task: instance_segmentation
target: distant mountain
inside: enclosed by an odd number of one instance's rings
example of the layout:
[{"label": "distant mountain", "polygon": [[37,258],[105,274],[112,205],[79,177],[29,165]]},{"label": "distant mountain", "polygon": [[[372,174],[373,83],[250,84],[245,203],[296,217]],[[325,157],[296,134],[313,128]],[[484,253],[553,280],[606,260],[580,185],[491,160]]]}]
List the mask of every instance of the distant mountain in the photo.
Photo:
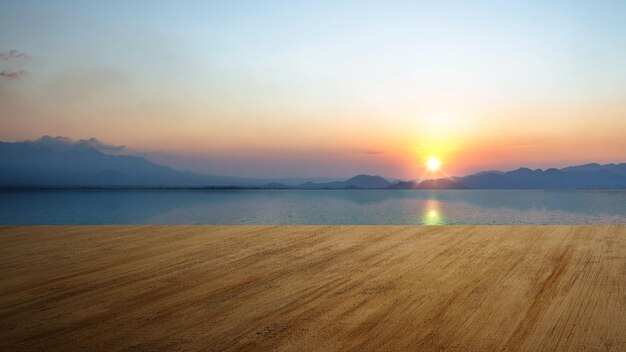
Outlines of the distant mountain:
[{"label": "distant mountain", "polygon": [[379,176],[363,175],[358,175],[344,181],[337,181],[320,183],[306,182],[298,185],[290,186],[279,183],[272,183],[264,185],[262,188],[275,189],[384,189],[391,185],[390,182]]},{"label": "distant mountain", "polygon": [[359,189],[382,189],[389,186],[390,182],[379,176],[362,175],[364,174],[353,177],[345,181],[339,181],[324,183],[317,183],[309,182],[296,186],[296,188],[303,189],[344,189],[348,188]]},{"label": "distant mountain", "polygon": [[469,176],[479,176],[487,174],[503,174],[504,172],[496,170],[487,170],[489,171],[484,171],[478,172],[474,174],[468,175]]},{"label": "distant mountain", "polygon": [[[534,170],[523,168],[507,172],[494,171],[477,173],[469,176],[453,178],[455,182],[448,188],[457,188],[457,184],[473,189],[570,189],[593,188],[607,189],[612,188],[626,188],[626,163],[620,164],[590,164],[568,167],[562,169],[550,168],[545,170],[539,169]],[[416,188],[443,188],[419,184]]]},{"label": "distant mountain", "polygon": [[404,181],[396,182],[390,185],[387,189],[403,189],[407,190],[414,189],[466,189],[467,187],[459,182],[454,178],[444,178],[440,179],[436,179],[426,180],[421,182],[413,181]]},{"label": "distant mountain", "polygon": [[539,189],[626,188],[626,163],[601,165],[596,163],[567,167],[562,169],[550,168],[545,170],[522,168],[507,172],[490,170],[466,176],[417,181],[396,181],[392,183],[381,177],[361,174],[342,181],[319,182],[303,182],[299,178],[281,179],[254,179],[212,175],[204,175],[175,169],[155,163],[138,156],[122,155],[123,146],[111,146],[94,139],[74,141],[67,138],[45,136],[37,140],[9,143],[0,141],[0,187],[208,187],[252,188],[263,189]]},{"label": "distant mountain", "polygon": [[[594,167],[578,166],[561,169],[551,168],[544,170],[539,169],[533,170],[526,168],[522,168],[500,174],[492,173],[464,177],[459,179],[459,182],[470,188],[491,189],[500,189],[504,188],[517,189],[566,189],[589,188],[626,188],[626,173],[621,173],[620,168],[613,164],[595,166]],[[622,167],[626,165],[621,163]]]},{"label": "distant mountain", "polygon": [[112,147],[93,139],[74,141],[67,138],[45,136],[37,140],[11,143],[0,142],[0,187],[43,187],[132,186],[249,186],[267,183],[269,180],[258,180],[225,176],[203,175],[173,169],[169,167],[157,164],[137,156],[107,154],[106,152],[117,152],[121,147]]},{"label": "distant mountain", "polygon": [[415,189],[418,183],[417,181],[396,181],[387,187],[387,189],[402,189],[406,190]]},{"label": "distant mountain", "polygon": [[595,163],[588,164],[577,166],[567,167],[560,170],[566,172],[573,171],[582,172],[607,171],[613,173],[622,175],[626,175],[626,163],[616,164],[605,164],[603,165]]},{"label": "distant mountain", "polygon": [[589,164],[567,167],[562,169],[550,168],[545,170],[539,169],[533,170],[526,168],[521,168],[508,172],[504,172],[492,170],[480,172],[463,177],[444,178],[419,182],[413,181],[396,182],[389,186],[389,189],[572,189],[595,188],[603,189],[618,188],[626,188],[626,163],[620,164]]}]

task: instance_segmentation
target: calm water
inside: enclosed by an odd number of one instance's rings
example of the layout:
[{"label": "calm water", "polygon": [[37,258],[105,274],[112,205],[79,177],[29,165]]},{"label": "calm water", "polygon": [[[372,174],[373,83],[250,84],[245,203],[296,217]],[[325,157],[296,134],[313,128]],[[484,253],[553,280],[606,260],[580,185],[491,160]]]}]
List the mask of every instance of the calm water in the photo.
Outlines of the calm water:
[{"label": "calm water", "polygon": [[387,191],[381,190],[315,191],[14,191],[0,192],[0,224],[429,224],[433,225],[456,224],[587,224],[626,223],[626,191],[537,191],[533,190],[473,191]]}]

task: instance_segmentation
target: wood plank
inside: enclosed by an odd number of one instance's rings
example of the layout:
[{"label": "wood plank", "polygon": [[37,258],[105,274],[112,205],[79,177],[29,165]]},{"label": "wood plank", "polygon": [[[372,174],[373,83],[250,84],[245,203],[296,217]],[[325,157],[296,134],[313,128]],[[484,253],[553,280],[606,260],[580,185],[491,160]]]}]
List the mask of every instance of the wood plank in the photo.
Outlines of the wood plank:
[{"label": "wood plank", "polygon": [[366,350],[527,351],[579,350],[626,351],[626,225],[599,226],[113,226],[0,226],[0,351],[136,350],[151,351],[265,351],[362,351]]}]

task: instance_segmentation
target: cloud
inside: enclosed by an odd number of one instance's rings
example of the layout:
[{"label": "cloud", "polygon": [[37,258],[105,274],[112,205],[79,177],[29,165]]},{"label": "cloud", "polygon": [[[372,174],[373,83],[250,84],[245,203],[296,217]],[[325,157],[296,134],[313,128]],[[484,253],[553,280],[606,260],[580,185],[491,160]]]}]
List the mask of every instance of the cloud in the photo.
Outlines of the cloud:
[{"label": "cloud", "polygon": [[24,76],[29,72],[25,70],[13,71],[2,70],[1,72],[0,70],[0,77],[2,77],[10,79],[16,79],[20,78]]},{"label": "cloud", "polygon": [[[0,61],[14,60],[19,59],[31,59],[27,54],[20,52],[16,50],[11,50],[7,52],[0,52]],[[29,73],[25,70],[14,70],[10,71],[10,70],[3,69],[0,73],[0,78],[12,79],[17,79],[22,77]]]},{"label": "cloud", "polygon": [[119,146],[111,145],[94,138],[76,140],[66,137],[59,136],[55,137],[49,136],[44,136],[36,140],[23,142],[60,151],[78,148],[87,149],[93,149],[105,153],[114,153],[112,154],[120,153],[126,150],[126,146],[123,145]]},{"label": "cloud", "polygon": [[23,59],[31,59],[29,58],[31,57],[24,53],[20,52],[16,50],[11,50],[7,52],[0,52],[0,60]]}]

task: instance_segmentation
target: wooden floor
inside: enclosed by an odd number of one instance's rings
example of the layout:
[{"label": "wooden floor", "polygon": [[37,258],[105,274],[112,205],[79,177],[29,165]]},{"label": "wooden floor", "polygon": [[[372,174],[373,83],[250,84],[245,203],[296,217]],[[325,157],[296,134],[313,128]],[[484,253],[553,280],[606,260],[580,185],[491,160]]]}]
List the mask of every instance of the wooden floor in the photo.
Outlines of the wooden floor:
[{"label": "wooden floor", "polygon": [[496,350],[519,351],[626,351],[626,226],[466,226],[452,227],[378,226],[311,226],[103,227],[0,227],[0,351],[77,351],[100,350],[143,351],[211,350],[244,351],[490,351]]}]

